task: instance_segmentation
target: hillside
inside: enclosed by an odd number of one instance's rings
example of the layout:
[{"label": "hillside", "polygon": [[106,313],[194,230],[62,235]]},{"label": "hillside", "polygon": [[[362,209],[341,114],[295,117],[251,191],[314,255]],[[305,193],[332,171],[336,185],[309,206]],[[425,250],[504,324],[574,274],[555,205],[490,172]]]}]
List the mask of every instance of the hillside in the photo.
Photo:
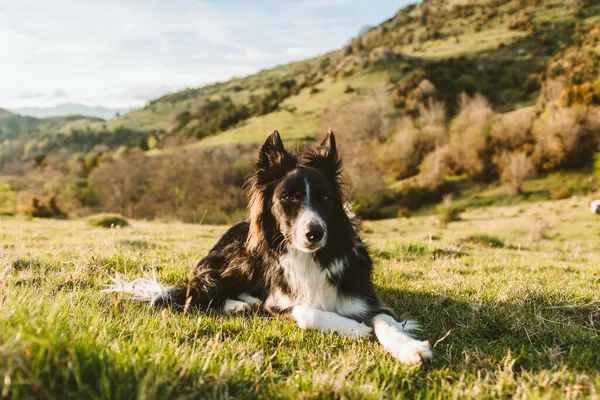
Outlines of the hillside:
[{"label": "hillside", "polygon": [[[405,96],[415,89],[413,79],[427,79],[435,85],[449,110],[455,111],[458,93],[482,93],[496,110],[504,112],[535,103],[543,81],[547,62],[575,42],[576,30],[585,30],[600,21],[600,13],[597,2],[589,1],[579,6],[558,1],[510,1],[502,0],[477,3],[426,1],[416,6],[407,7],[379,26],[370,29],[355,38],[343,49],[314,59],[279,67],[247,77],[168,95],[111,122],[110,126],[123,126],[133,129],[173,131],[179,116],[186,112],[192,113],[209,99],[217,100],[224,96],[231,97],[234,103],[246,103],[252,95],[260,95],[277,88],[282,82],[293,80],[298,86],[268,115],[252,114],[240,124],[225,128],[226,137],[205,139],[208,144],[255,142],[268,130],[275,127],[296,138],[314,135],[318,126],[317,122],[327,105],[347,103],[348,99],[342,92],[347,85],[358,88],[359,97],[371,97],[371,89],[394,83],[395,88]],[[409,97],[407,105],[397,108],[413,112],[416,108]],[[320,91],[309,95],[313,87]],[[194,136],[191,129],[183,134]],[[598,48],[596,41],[589,48]]]},{"label": "hillside", "polygon": [[[596,0],[568,3],[555,0],[493,0],[476,3],[429,0],[415,6],[408,6],[380,25],[364,31],[341,50],[312,59],[284,65],[249,76],[170,94],[149,102],[146,106],[104,123],[89,124],[91,130],[124,128],[129,130],[151,132],[162,137],[172,134],[193,137],[213,136],[226,132],[226,137],[205,139],[207,144],[256,142],[270,129],[277,128],[294,138],[312,137],[316,132],[319,119],[327,106],[347,103],[349,99],[341,93],[346,86],[357,87],[357,97],[371,97],[371,89],[394,83],[394,90],[409,95],[417,79],[427,79],[435,85],[449,110],[456,110],[457,95],[462,92],[483,94],[496,110],[504,112],[535,103],[538,96],[547,62],[575,42],[576,30],[584,30],[600,21],[599,7]],[[272,102],[263,110],[253,110],[225,124],[219,124],[207,134],[199,129],[197,119],[184,115],[197,113],[210,100],[217,102],[225,96],[236,105],[250,106],[261,102]],[[417,109],[409,97],[409,104],[397,108],[413,112]],[[269,99],[260,98],[279,91],[283,85],[289,87],[285,94],[278,93]]]},{"label": "hillside", "polygon": [[79,117],[44,119],[15,116],[0,119],[0,174],[12,191],[11,213],[23,209],[28,197],[57,195],[75,216],[99,210],[114,211],[137,217],[225,223],[242,216],[245,200],[240,190],[256,148],[270,130],[278,129],[291,149],[311,145],[329,126],[336,132],[345,161],[347,176],[360,215],[369,219],[407,215],[428,204],[434,204],[450,193],[456,197],[481,189],[500,187],[506,198],[527,198],[526,180],[537,177],[543,180],[562,172],[587,176],[561,194],[553,187],[540,188],[545,197],[596,191],[600,165],[598,151],[600,124],[600,29],[600,2],[596,0],[565,2],[554,0],[493,0],[477,2],[429,0],[403,9],[382,24],[362,31],[338,51],[223,82],[173,93],[149,102],[145,107],[109,121]]}]

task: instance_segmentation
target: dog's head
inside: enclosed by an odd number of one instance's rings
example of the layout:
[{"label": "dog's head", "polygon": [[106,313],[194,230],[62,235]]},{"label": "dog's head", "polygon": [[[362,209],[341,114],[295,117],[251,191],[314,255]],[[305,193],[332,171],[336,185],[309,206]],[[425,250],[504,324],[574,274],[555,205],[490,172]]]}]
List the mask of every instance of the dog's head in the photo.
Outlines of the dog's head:
[{"label": "dog's head", "polygon": [[337,151],[334,134],[330,131],[321,144],[305,152],[300,159],[286,151],[279,134],[276,130],[267,139],[260,150],[254,174],[250,180],[249,192],[250,202],[250,231],[247,246],[251,252],[263,244],[273,247],[280,247],[282,242],[304,252],[315,252],[326,247],[332,235],[342,230],[352,230],[344,210],[340,179],[341,163]]}]

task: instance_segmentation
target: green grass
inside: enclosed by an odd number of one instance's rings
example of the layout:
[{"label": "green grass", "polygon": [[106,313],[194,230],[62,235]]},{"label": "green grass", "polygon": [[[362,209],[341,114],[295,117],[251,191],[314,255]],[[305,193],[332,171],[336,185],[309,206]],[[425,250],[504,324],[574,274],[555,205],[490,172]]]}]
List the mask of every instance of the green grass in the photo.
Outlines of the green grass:
[{"label": "green grass", "polygon": [[[129,278],[155,274],[164,283],[184,282],[193,264],[227,228],[136,221],[127,229],[98,230],[82,221],[27,220],[18,217],[2,218],[0,231],[0,394],[12,398],[228,398],[324,398],[335,397],[358,398],[460,398],[517,397],[572,398],[594,396],[600,388],[600,305],[598,301],[600,247],[598,219],[589,213],[587,198],[572,198],[560,201],[466,210],[461,221],[441,226],[434,216],[364,222],[375,263],[374,281],[384,300],[400,314],[418,319],[424,329],[418,336],[434,344],[434,359],[421,367],[406,367],[387,354],[373,338],[359,341],[298,329],[293,322],[257,316],[233,317],[216,312],[183,314],[157,310],[101,291],[115,272]],[[533,233],[539,221],[545,221],[544,235]]]}]

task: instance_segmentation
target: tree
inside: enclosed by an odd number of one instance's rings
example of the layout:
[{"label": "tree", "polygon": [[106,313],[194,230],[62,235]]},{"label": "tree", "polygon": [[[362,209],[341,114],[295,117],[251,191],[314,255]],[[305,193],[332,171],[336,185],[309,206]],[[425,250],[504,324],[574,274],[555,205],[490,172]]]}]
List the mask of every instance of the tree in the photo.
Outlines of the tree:
[{"label": "tree", "polygon": [[135,150],[112,161],[104,163],[93,172],[91,178],[94,185],[100,194],[103,206],[108,210],[117,210],[122,215],[128,216],[130,218],[136,218],[139,205],[148,187],[150,179],[149,171],[153,170],[150,165],[152,161],[139,150]]}]

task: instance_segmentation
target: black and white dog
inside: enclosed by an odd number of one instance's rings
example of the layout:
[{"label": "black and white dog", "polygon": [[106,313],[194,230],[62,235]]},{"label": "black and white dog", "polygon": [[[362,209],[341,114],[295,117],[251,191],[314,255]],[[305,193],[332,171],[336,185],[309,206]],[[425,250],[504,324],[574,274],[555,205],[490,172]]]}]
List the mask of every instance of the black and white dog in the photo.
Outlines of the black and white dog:
[{"label": "black and white dog", "polygon": [[399,322],[391,309],[384,304],[376,293],[371,280],[372,262],[367,249],[361,240],[352,213],[345,208],[340,182],[341,161],[338,156],[334,135],[331,131],[320,145],[297,157],[284,149],[279,133],[275,131],[267,139],[260,150],[254,173],[248,182],[249,204],[249,222],[240,222],[229,229],[203,259],[199,261],[187,285],[166,287],[147,280],[127,282],[117,278],[108,290],[128,293],[160,307],[169,306],[181,308],[221,308],[228,313],[244,313],[256,306],[275,316],[291,316],[301,329],[313,329],[325,332],[333,331],[351,337],[366,337],[374,333],[384,348],[403,363],[414,364],[431,357],[429,342],[412,339],[406,332],[415,325],[409,321]]}]

